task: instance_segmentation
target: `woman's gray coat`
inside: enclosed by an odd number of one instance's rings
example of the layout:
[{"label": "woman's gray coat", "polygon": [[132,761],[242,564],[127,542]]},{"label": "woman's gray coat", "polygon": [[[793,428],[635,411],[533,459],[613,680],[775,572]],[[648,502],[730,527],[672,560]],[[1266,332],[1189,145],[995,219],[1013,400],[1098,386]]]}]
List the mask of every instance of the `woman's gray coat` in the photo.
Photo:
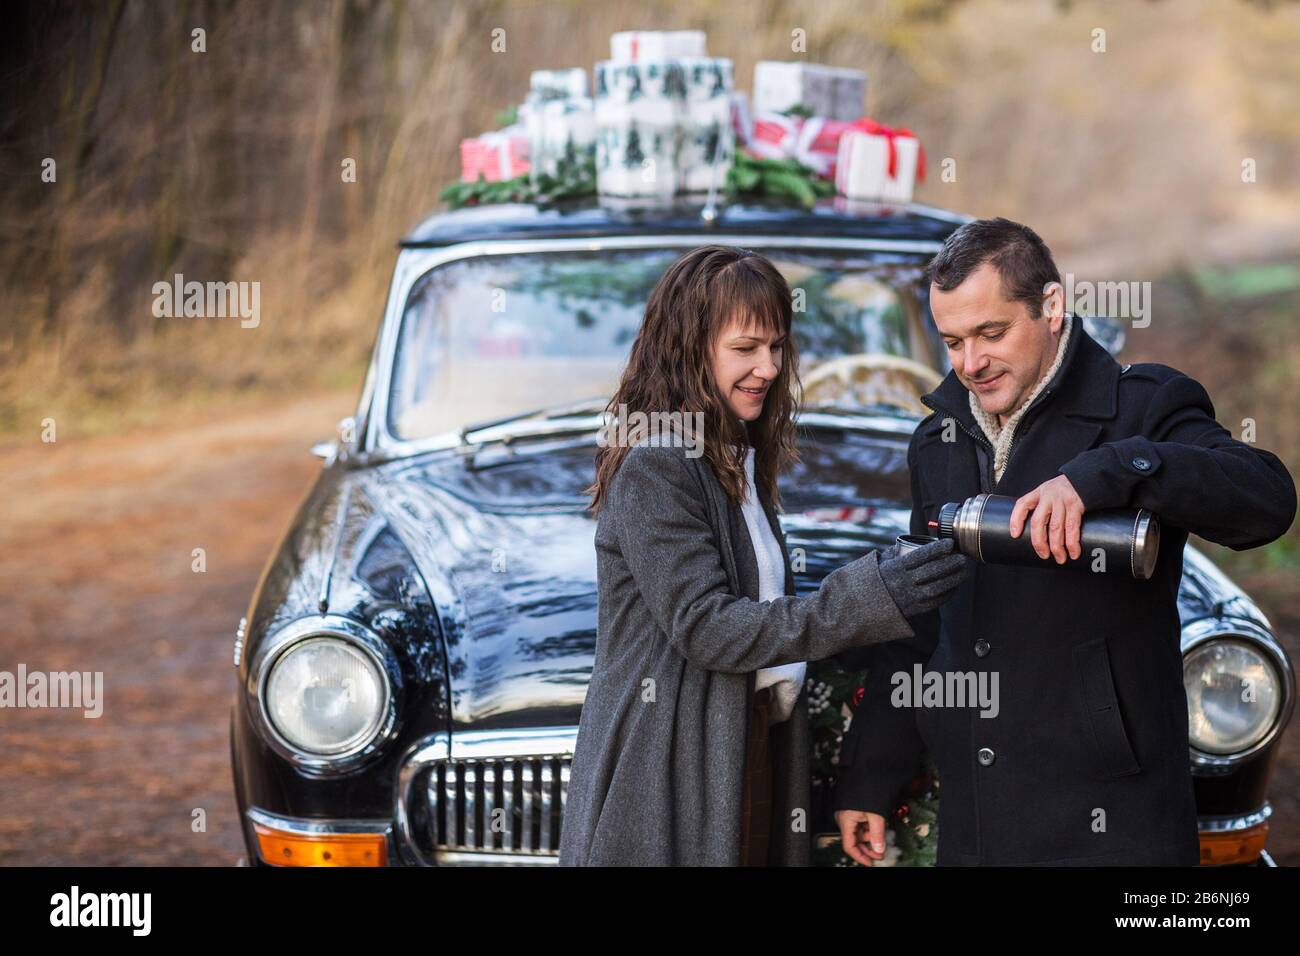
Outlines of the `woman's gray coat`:
[{"label": "woman's gray coat", "polygon": [[[757,565],[741,509],[730,502],[705,458],[688,458],[685,448],[639,445],[630,449],[609,487],[597,525],[598,633],[594,669],[581,715],[561,834],[560,865],[738,865],[740,861],[742,792],[751,697],[757,669],[796,661],[821,659],[861,645],[914,635],[885,588],[873,552],[832,572],[815,594],[795,599],[788,553],[785,562],[785,597],[759,603]],[[771,727],[774,787],[769,865],[809,865],[810,723],[803,693],[791,718]],[[785,541],[770,503],[760,492],[762,507],[785,552]]]}]

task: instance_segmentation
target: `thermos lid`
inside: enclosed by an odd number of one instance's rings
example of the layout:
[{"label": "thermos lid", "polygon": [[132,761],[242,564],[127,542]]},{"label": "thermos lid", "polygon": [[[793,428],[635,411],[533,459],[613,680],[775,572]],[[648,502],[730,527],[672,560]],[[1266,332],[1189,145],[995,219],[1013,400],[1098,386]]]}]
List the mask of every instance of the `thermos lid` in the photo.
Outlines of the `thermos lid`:
[{"label": "thermos lid", "polygon": [[1132,575],[1141,581],[1151,579],[1160,550],[1161,529],[1158,516],[1145,509],[1139,509],[1135,524],[1132,551]]},{"label": "thermos lid", "polygon": [[941,538],[953,538],[956,518],[962,503],[954,502],[947,502],[940,508],[937,534]]}]

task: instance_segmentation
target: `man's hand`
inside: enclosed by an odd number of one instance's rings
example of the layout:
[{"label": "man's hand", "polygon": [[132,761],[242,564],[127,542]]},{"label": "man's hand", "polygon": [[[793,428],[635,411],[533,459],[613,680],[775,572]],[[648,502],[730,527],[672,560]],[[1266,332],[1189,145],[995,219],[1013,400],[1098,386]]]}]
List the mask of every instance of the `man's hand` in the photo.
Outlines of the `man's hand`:
[{"label": "man's hand", "polygon": [[843,851],[851,858],[860,864],[869,867],[876,861],[883,859],[885,851],[885,819],[881,815],[864,811],[850,810],[843,810],[835,812],[835,819],[840,829]]},{"label": "man's hand", "polygon": [[1013,538],[1020,537],[1027,513],[1034,512],[1030,524],[1032,546],[1040,558],[1054,556],[1058,564],[1065,564],[1067,552],[1070,559],[1077,559],[1081,556],[1080,532],[1085,506],[1067,476],[1060,475],[1045,482],[1016,501],[1010,520],[1010,533]]}]

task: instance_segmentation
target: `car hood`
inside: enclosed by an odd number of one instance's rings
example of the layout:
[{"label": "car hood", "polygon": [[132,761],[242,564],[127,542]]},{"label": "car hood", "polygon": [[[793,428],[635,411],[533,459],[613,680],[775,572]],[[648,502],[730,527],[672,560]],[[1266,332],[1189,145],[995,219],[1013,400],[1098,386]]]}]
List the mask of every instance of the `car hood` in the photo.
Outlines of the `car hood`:
[{"label": "car hood", "polygon": [[[448,661],[453,726],[537,726],[576,723],[592,668],[596,635],[595,521],[587,510],[586,489],[594,478],[594,444],[553,442],[543,449],[488,449],[472,455],[440,453],[376,467],[366,484],[368,494],[413,558],[437,609]],[[782,483],[786,513],[782,517],[801,592],[813,589],[828,571],[894,538],[907,523],[905,437],[835,434],[801,444],[802,463]]]},{"label": "car hood", "polygon": [[[595,521],[587,510],[586,490],[594,478],[594,446],[588,441],[551,441],[534,448],[491,447],[468,454],[441,452],[382,465],[365,473],[366,493],[411,556],[433,602],[445,644],[452,727],[576,725],[593,663],[596,635]],[[814,590],[827,573],[874,548],[886,546],[908,527],[910,508],[905,436],[847,430],[817,433],[800,441],[801,462],[781,482],[784,512],[781,517],[800,595]],[[1253,603],[1203,555],[1188,548],[1179,602],[1183,621],[1229,612],[1268,624]]]}]

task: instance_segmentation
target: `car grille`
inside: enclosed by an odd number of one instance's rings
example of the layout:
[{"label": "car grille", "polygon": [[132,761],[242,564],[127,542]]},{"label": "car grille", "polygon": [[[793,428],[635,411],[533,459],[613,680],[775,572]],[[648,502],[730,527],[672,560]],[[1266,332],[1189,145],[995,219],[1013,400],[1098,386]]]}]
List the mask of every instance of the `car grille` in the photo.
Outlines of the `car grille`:
[{"label": "car grille", "polygon": [[410,758],[404,771],[403,812],[398,815],[406,838],[420,861],[439,864],[472,863],[554,863],[558,859],[562,818],[569,783],[576,728],[548,728],[537,731],[458,733],[450,741],[442,734]]},{"label": "car grille", "polygon": [[532,759],[470,760],[439,762],[430,774],[427,787],[431,834],[435,849],[477,852],[532,853],[558,856],[560,827],[571,767],[570,758],[555,756]]}]

